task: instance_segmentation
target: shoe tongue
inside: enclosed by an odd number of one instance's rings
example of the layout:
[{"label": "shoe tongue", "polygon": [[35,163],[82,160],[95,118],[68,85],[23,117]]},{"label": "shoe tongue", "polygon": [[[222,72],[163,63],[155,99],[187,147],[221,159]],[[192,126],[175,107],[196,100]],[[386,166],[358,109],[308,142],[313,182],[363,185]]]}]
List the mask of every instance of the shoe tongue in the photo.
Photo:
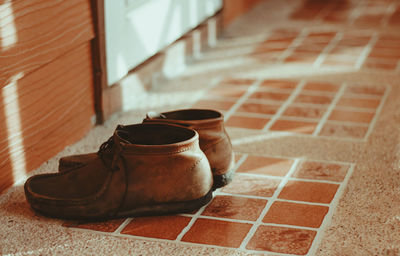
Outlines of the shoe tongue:
[{"label": "shoe tongue", "polygon": [[147,111],[146,118],[151,119],[164,119],[167,117],[164,114],[153,111],[149,111],[148,113]]}]

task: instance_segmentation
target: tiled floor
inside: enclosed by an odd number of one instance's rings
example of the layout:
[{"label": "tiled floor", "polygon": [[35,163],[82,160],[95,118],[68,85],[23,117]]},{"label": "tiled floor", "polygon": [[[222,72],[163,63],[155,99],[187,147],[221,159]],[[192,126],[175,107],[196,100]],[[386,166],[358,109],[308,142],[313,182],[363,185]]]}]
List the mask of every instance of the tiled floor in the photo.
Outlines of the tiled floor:
[{"label": "tiled floor", "polygon": [[193,107],[204,108],[204,107],[217,109],[225,113],[227,127],[234,127],[259,130],[266,132],[286,132],[317,136],[336,137],[360,140],[366,140],[383,105],[389,92],[389,88],[370,84],[338,83],[283,80],[243,80],[230,78],[222,81],[205,93],[204,97],[194,104]]},{"label": "tiled floor", "polygon": [[170,216],[120,219],[101,223],[85,223],[65,222],[63,226],[79,229],[87,229],[118,237],[128,237],[172,240],[177,243],[192,243],[210,246],[239,248],[243,251],[256,251],[302,255],[315,252],[324,226],[329,222],[332,213],[354,168],[354,164],[338,162],[314,161],[297,158],[281,158],[243,154],[238,154],[235,168],[237,172],[233,182],[224,188],[214,192],[214,198],[208,205],[193,213]]},{"label": "tiled floor", "polygon": [[215,47],[207,49],[191,62],[181,76],[157,85],[140,99],[143,106],[121,114],[93,130],[79,143],[70,147],[46,163],[33,173],[44,173],[57,170],[59,156],[96,150],[102,141],[110,135],[117,124],[141,122],[146,112],[155,109],[165,111],[183,107],[214,108],[222,111],[236,154],[235,178],[229,185],[214,192],[214,199],[206,206],[194,212],[168,216],[119,219],[96,223],[80,223],[46,218],[33,212],[25,200],[23,186],[16,186],[0,197],[0,254],[13,255],[79,254],[90,255],[305,255],[313,256],[338,255],[369,255],[400,256],[400,218],[399,173],[400,104],[398,97],[400,93],[400,2],[396,0],[263,0],[259,6],[226,29]]}]

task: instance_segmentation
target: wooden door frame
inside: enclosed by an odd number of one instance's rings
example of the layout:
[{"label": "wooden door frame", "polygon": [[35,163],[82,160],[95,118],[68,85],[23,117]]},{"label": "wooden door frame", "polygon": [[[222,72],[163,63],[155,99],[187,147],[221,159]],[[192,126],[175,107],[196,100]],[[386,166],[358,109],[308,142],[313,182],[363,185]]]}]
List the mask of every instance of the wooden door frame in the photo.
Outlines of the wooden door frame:
[{"label": "wooden door frame", "polygon": [[94,107],[96,115],[96,124],[100,124],[104,123],[105,119],[103,105],[103,91],[107,86],[107,75],[106,58],[105,35],[105,29],[104,0],[90,0],[91,4],[92,14],[93,26],[95,37],[91,42],[92,54],[93,78],[94,90]]}]

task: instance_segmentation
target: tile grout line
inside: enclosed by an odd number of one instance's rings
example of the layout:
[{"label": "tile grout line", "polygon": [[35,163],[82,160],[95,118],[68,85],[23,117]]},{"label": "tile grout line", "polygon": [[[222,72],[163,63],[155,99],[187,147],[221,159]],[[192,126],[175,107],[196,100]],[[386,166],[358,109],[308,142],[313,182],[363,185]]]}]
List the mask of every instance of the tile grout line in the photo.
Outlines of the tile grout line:
[{"label": "tile grout line", "polygon": [[324,219],[316,235],[307,255],[311,256],[315,255],[316,252],[322,240],[323,234],[328,227],[331,223],[333,215],[336,211],[339,201],[343,195],[352,174],[354,170],[355,164],[351,164],[351,165],[345,178],[341,185],[339,187],[333,199],[330,204],[329,210]]},{"label": "tile grout line", "polygon": [[243,240],[239,248],[244,249],[246,249],[246,247],[249,242],[254,235],[259,226],[262,224],[262,220],[270,208],[271,206],[278,197],[282,190],[286,185],[289,180],[289,178],[294,171],[296,170],[298,165],[300,161],[300,159],[296,159],[288,172],[282,180],[278,186],[270,200],[269,200],[253,226],[251,228],[244,239]]},{"label": "tile grout line", "polygon": [[234,105],[225,113],[225,120],[228,120],[233,113],[246,101],[249,97],[260,85],[262,81],[262,79],[257,79],[259,80],[255,80],[252,85],[247,88],[246,93],[242,95],[239,99],[235,101]]},{"label": "tile grout line", "polygon": [[281,117],[283,113],[294,100],[300,93],[300,92],[303,88],[305,86],[306,82],[305,80],[300,80],[296,87],[292,92],[286,101],[282,104],[278,110],[264,127],[262,130],[263,131],[268,131],[273,124]]},{"label": "tile grout line", "polygon": [[346,83],[343,83],[332,101],[330,105],[322,117],[319,123],[315,129],[312,135],[313,136],[317,136],[321,131],[323,127],[326,123],[333,110],[336,106],[336,105],[339,100],[343,95],[346,88]]},{"label": "tile grout line", "polygon": [[342,38],[343,37],[343,33],[339,31],[337,31],[336,34],[331,40],[325,47],[314,62],[313,65],[314,68],[316,68],[320,67],[323,62],[326,58],[329,53],[338,43]]},{"label": "tile grout line", "polygon": [[[220,192],[219,196],[220,195],[231,196],[243,198],[259,199],[264,200],[271,200],[272,196],[270,197],[255,196],[249,195],[238,194],[226,192]],[[318,203],[305,201],[292,200],[286,199],[275,199],[275,201],[279,201],[293,203],[303,204],[321,206],[329,206],[329,204],[322,203]],[[320,182],[322,183],[326,183],[327,185],[327,182]],[[341,184],[336,184],[335,182],[335,185],[339,185]],[[190,215],[186,215],[184,216],[188,216]],[[217,218],[218,220],[218,217],[214,217]],[[288,180],[291,181],[291,179]]]},{"label": "tile grout line", "polygon": [[381,24],[383,27],[387,27],[389,23],[389,21],[391,17],[396,10],[396,3],[393,2],[386,8],[383,19],[381,20]]},{"label": "tile grout line", "polygon": [[181,240],[185,234],[189,231],[201,214],[207,206],[208,204],[212,202],[212,199],[209,203],[203,206],[192,216],[190,221],[189,222],[186,226],[186,227],[182,229],[180,233],[176,238],[174,241],[181,242]]},{"label": "tile grout line", "polygon": [[276,64],[282,64],[286,58],[290,56],[298,46],[302,43],[309,33],[308,29],[307,28],[303,28],[301,31],[293,41],[287,48],[278,58],[275,63]]},{"label": "tile grout line", "polygon": [[372,120],[370,123],[369,127],[366,134],[364,138],[365,141],[367,141],[375,126],[377,122],[378,118],[378,117],[382,111],[384,105],[388,97],[391,90],[391,88],[390,87],[386,85],[385,93],[384,94],[378,107]]},{"label": "tile grout line", "polygon": [[[180,233],[175,240],[176,241],[181,241],[181,240],[185,234],[189,231],[196,221],[200,216],[207,206],[209,204],[213,201],[212,200],[206,205],[205,205],[200,209],[192,216],[190,221],[186,226]],[[236,169],[244,162],[248,155],[247,154],[243,154],[240,160],[236,163],[234,168]],[[217,190],[213,192],[213,197],[218,194],[218,190]]]},{"label": "tile grout line", "polygon": [[113,232],[111,233],[114,234],[120,234],[121,231],[131,222],[133,218],[128,218]]},{"label": "tile grout line", "polygon": [[377,32],[373,32],[372,36],[368,43],[364,48],[361,53],[356,63],[356,68],[359,69],[361,68],[364,63],[367,59],[369,54],[375,45],[378,40],[378,36]]},{"label": "tile grout line", "polygon": [[359,1],[358,5],[355,7],[349,16],[348,20],[348,24],[350,25],[354,25],[355,21],[360,15],[363,9],[364,9],[363,2],[364,1]]}]

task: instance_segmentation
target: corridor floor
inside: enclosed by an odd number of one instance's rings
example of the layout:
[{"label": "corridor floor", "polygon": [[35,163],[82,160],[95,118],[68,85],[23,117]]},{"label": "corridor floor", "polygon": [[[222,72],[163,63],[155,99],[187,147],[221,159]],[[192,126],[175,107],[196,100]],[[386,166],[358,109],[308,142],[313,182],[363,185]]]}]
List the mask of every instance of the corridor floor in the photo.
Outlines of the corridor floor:
[{"label": "corridor floor", "polygon": [[84,223],[49,219],[34,213],[25,200],[22,184],[13,187],[0,196],[0,253],[6,255],[348,255],[400,255],[400,99],[400,0],[352,0],[321,1],[315,0],[266,0],[231,24],[214,47],[207,50],[189,65],[181,76],[158,85],[156,89],[145,92],[137,99],[137,107],[115,116],[104,125],[93,129],[83,140],[69,147],[31,174],[56,172],[60,156],[78,153],[96,151],[100,144],[111,135],[117,123],[140,123],[148,110],[164,111],[189,107],[218,109],[224,113],[228,133],[231,137],[236,156],[236,174],[232,183],[215,192],[211,203],[195,212],[163,217],[129,218],[93,223]]}]

